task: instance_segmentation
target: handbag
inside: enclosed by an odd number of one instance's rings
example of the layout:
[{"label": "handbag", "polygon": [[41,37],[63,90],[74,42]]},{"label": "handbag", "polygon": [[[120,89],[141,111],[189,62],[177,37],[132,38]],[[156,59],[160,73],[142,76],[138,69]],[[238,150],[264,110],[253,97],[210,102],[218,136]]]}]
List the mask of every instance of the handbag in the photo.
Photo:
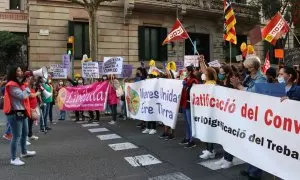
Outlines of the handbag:
[{"label": "handbag", "polygon": [[34,121],[40,120],[39,119],[40,114],[37,108],[33,109],[31,107],[31,119]]},{"label": "handbag", "polygon": [[116,91],[117,98],[118,97],[120,97],[124,95],[124,93],[122,87],[120,86]]}]

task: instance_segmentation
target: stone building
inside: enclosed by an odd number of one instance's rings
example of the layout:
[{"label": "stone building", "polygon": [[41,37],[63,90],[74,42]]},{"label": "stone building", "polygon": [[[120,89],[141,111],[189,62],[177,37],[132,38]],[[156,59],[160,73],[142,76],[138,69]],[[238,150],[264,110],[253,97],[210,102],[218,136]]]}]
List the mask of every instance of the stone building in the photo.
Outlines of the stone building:
[{"label": "stone building", "polygon": [[[218,59],[222,61],[229,58],[228,44],[223,41],[223,24],[224,20],[223,7],[223,0],[120,0],[116,2],[102,4],[97,13],[98,23],[98,61],[102,61],[104,56],[123,56],[125,59],[125,63],[132,64],[137,68],[140,64],[141,60],[147,61],[154,58],[157,62],[163,62],[169,60],[183,60],[183,55],[194,55],[194,50],[190,40],[181,41],[164,46],[160,46],[178,16],[186,29],[189,33],[192,40],[196,44],[198,52],[204,55],[207,61]],[[29,68],[35,69],[45,65],[56,64],[61,63],[62,56],[66,51],[68,36],[75,36],[75,69],[79,72],[82,55],[89,53],[88,16],[87,12],[80,6],[72,3],[68,0],[27,0],[27,4],[22,0],[0,0],[0,16],[1,30],[10,30],[21,31],[26,33],[28,28]],[[260,22],[258,12],[248,5],[245,0],[236,0],[234,5],[237,21],[236,29],[238,36],[238,45],[233,47],[233,60],[239,53],[239,44],[250,40],[247,36],[249,32],[254,26]],[[263,42],[256,45],[256,50],[259,56],[264,57],[265,53],[264,43]],[[12,11],[7,9],[8,4],[7,1],[13,1],[18,3],[20,10]],[[13,19],[1,21],[2,13],[6,16]],[[5,26],[1,24],[6,21]]]}]

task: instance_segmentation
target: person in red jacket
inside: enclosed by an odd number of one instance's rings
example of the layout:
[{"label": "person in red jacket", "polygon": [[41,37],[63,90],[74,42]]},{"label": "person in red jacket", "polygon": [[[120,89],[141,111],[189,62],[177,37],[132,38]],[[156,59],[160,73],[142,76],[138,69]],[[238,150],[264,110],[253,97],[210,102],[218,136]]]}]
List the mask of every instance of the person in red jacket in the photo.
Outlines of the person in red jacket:
[{"label": "person in red jacket", "polygon": [[[39,110],[37,109],[38,103],[38,99],[36,99],[41,97],[39,96],[30,96],[29,99],[31,113],[31,117],[28,120],[28,138],[31,140],[37,140],[38,138],[37,136],[33,135],[32,130],[34,122],[36,122],[38,121],[40,116],[39,115]],[[36,92],[37,87],[36,86],[36,82],[34,78],[32,77],[30,77],[29,88],[32,94],[35,94]]]},{"label": "person in red jacket", "polygon": [[191,148],[196,146],[194,142],[193,143],[192,134],[191,114],[190,105],[190,91],[192,86],[199,83],[194,74],[194,70],[193,66],[190,66],[186,67],[187,74],[187,78],[184,79],[183,84],[182,94],[181,98],[180,107],[182,108],[183,116],[184,114],[185,130],[185,137],[180,144],[186,144],[185,148]]}]

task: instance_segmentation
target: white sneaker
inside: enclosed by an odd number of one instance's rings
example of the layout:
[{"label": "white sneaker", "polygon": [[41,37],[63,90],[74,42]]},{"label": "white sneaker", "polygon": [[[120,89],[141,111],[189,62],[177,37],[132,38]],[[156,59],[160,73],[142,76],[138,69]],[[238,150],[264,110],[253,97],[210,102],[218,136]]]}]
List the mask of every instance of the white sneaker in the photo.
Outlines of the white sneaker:
[{"label": "white sneaker", "polygon": [[150,130],[146,128],[146,129],[142,131],[143,134],[147,134],[151,131]]},{"label": "white sneaker", "polygon": [[37,140],[40,139],[36,136],[32,135],[30,138],[30,140]]},{"label": "white sneaker", "polygon": [[16,160],[12,160],[11,159],[10,164],[17,166],[20,166],[26,164],[18,158],[14,159]]},{"label": "white sneaker", "polygon": [[150,135],[156,134],[158,132],[154,129],[151,129],[149,132]]},{"label": "white sneaker", "polygon": [[26,145],[28,146],[32,144],[28,141],[26,141]]},{"label": "white sneaker", "polygon": [[224,158],[223,156],[223,158],[215,162],[216,165],[220,165],[220,166],[224,164],[226,160]]},{"label": "white sneaker", "polygon": [[233,163],[229,161],[225,160],[223,164],[222,163],[221,168],[226,169],[227,169],[233,166]]},{"label": "white sneaker", "polygon": [[123,116],[123,120],[127,120],[127,117],[125,116]]},{"label": "white sneaker", "polygon": [[36,151],[27,151],[27,153],[25,154],[21,154],[21,156],[22,158],[31,157],[36,155]]},{"label": "white sneaker", "polygon": [[215,157],[215,153],[213,150],[213,153],[210,152],[206,150],[206,151],[203,152],[203,154],[199,156],[200,158],[205,159],[211,159]]},{"label": "white sneaker", "polygon": [[116,122],[112,120],[108,123],[111,125],[117,124],[116,123]]}]

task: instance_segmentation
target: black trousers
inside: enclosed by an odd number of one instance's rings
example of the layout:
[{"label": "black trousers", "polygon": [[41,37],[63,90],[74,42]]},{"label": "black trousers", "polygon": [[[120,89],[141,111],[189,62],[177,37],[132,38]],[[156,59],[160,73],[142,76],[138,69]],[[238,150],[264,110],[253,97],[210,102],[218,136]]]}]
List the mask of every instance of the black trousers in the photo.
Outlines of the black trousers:
[{"label": "black trousers", "polygon": [[156,129],[156,121],[149,121],[147,124],[147,129]]},{"label": "black trousers", "polygon": [[117,115],[117,104],[112,104],[114,105],[110,105],[110,109],[111,107],[113,121],[116,121]]},{"label": "black trousers", "polygon": [[28,119],[28,137],[30,137],[34,134],[32,133],[33,123],[34,121],[32,119]]},{"label": "black trousers", "polygon": [[75,115],[76,121],[79,121],[80,116],[81,116],[83,121],[85,120],[83,113],[83,111],[75,111]]},{"label": "black trousers", "polygon": [[206,143],[206,149],[212,153],[214,149],[214,144],[212,143]]}]

